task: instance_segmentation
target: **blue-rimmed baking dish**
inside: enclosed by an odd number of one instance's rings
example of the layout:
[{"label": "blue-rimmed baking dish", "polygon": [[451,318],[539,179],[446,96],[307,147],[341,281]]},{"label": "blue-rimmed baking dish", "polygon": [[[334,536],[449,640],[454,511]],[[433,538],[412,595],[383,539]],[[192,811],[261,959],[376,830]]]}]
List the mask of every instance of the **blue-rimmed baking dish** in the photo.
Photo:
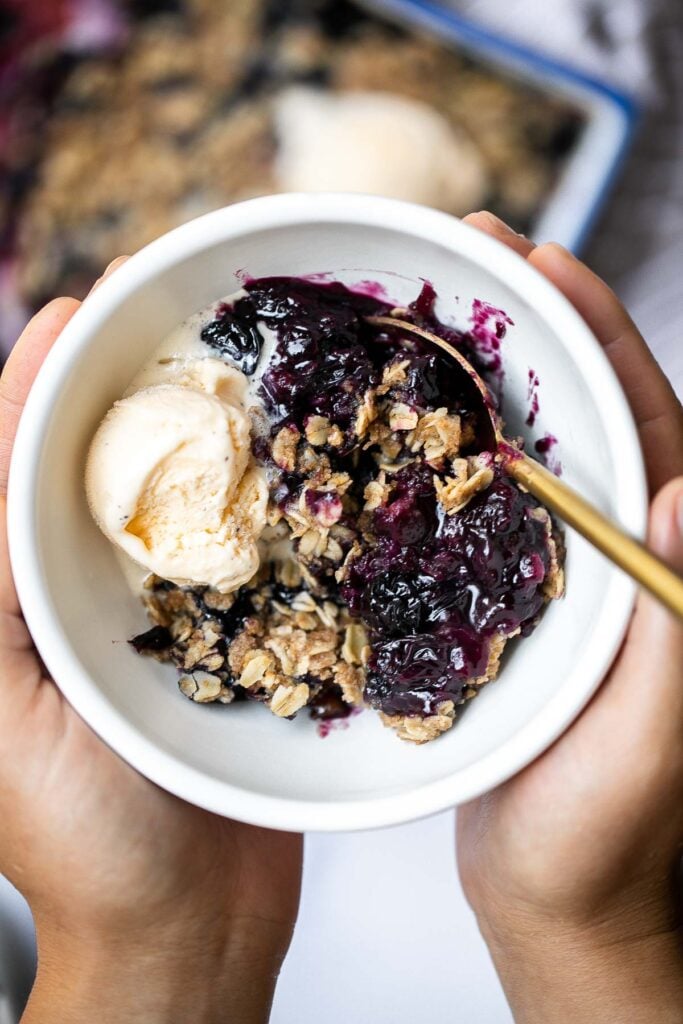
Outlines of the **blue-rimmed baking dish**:
[{"label": "blue-rimmed baking dish", "polygon": [[633,98],[603,82],[554,59],[478,25],[449,8],[423,0],[362,0],[364,6],[378,15],[395,20],[406,26],[420,29],[488,65],[557,97],[570,101],[583,113],[585,124],[565,162],[551,192],[533,223],[531,234],[535,241],[556,240],[576,253],[581,250],[607,198],[628,151],[638,120],[638,106]]}]

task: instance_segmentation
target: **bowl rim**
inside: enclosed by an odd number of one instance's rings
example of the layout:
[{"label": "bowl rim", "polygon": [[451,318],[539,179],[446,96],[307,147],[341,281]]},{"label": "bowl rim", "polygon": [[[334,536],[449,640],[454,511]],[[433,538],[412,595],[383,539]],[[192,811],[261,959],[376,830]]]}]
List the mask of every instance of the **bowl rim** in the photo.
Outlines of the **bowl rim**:
[{"label": "bowl rim", "polygon": [[47,667],[73,708],[110,748],[150,780],[179,797],[211,811],[255,825],[291,831],[347,831],[381,827],[411,821],[471,800],[513,776],[546,750],[571,724],[599,687],[622,642],[632,610],[637,587],[616,569],[610,577],[593,637],[559,691],[514,736],[473,764],[401,793],[350,800],[303,800],[260,794],[214,778],[163,751],[113,707],[86,670],[62,630],[47,588],[37,542],[37,497],[42,450],[58,394],[84,351],[92,344],[99,329],[125,299],[172,266],[223,241],[258,232],[319,222],[399,231],[446,248],[495,274],[539,315],[553,324],[562,344],[570,337],[575,359],[600,396],[605,432],[615,467],[617,504],[623,525],[638,537],[644,536],[647,517],[647,487],[642,453],[629,404],[601,346],[571,303],[527,261],[495,239],[449,215],[414,204],[372,196],[337,193],[292,193],[257,198],[210,212],[167,233],[135,254],[97,288],[69,321],[47,357],[29,394],[13,449],[8,488],[8,534],[12,571],[26,622]]}]

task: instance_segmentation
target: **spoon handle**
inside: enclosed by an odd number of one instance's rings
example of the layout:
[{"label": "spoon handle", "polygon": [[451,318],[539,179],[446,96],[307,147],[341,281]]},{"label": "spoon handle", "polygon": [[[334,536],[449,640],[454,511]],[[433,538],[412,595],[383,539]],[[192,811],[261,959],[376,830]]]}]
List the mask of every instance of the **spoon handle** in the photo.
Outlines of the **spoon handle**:
[{"label": "spoon handle", "polygon": [[614,563],[653,595],[674,614],[683,620],[683,579],[638,541],[626,533],[573,490],[539,463],[526,455],[505,461],[506,472],[526,488]]}]

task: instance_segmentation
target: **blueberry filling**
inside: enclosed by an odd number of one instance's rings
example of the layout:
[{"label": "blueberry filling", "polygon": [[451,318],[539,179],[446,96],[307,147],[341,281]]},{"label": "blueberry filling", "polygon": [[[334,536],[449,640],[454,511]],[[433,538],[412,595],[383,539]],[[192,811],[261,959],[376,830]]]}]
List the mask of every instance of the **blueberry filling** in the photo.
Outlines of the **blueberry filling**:
[{"label": "blueberry filling", "polygon": [[[291,421],[301,428],[307,415],[325,415],[347,432],[357,406],[358,395],[378,383],[380,370],[393,357],[403,357],[407,349],[411,355],[407,378],[397,392],[404,402],[427,409],[446,404],[474,422],[477,396],[469,380],[445,358],[435,353],[420,339],[373,327],[364,322],[367,316],[389,314],[391,305],[369,295],[356,293],[338,283],[316,284],[301,279],[273,278],[254,280],[246,285],[247,295],[237,300],[232,307],[223,304],[217,317],[202,330],[201,339],[236,363],[246,375],[254,374],[263,342],[257,326],[261,323],[278,334],[278,343],[274,357],[263,377],[262,387],[265,406],[277,425]],[[468,335],[440,323],[432,310],[437,295],[428,281],[409,308],[407,318],[434,331],[456,345],[482,372],[486,372]]]},{"label": "blueberry filling", "polygon": [[[535,518],[537,502],[511,482],[497,477],[489,488],[477,495],[461,513],[449,517],[438,512],[433,492],[431,500],[415,486],[403,485],[404,492],[394,503],[373,513],[377,542],[351,565],[348,579],[341,591],[351,610],[367,624],[376,643],[366,686],[367,700],[388,714],[425,714],[443,694],[459,702],[467,679],[478,678],[485,672],[488,643],[496,633],[507,636],[519,630],[530,631],[545,602],[543,586],[550,567],[546,521]],[[459,655],[449,662],[444,653],[449,644]],[[431,666],[422,680],[413,666]],[[434,649],[433,659],[427,654],[431,643]]]},{"label": "blueberry filling", "polygon": [[[390,715],[430,715],[444,699],[460,703],[469,681],[485,675],[491,637],[531,629],[544,603],[543,585],[550,568],[547,521],[535,517],[539,504],[496,470],[491,483],[458,514],[446,515],[436,500],[433,466],[418,460],[396,473],[388,500],[365,517],[362,553],[350,562],[340,593],[351,611],[369,630],[372,648],[365,693],[371,704]],[[304,434],[308,416],[324,416],[343,430],[344,440],[333,455],[339,467],[360,449],[351,431],[360,395],[377,386],[388,363],[407,359],[404,376],[394,390],[395,400],[427,412],[445,404],[468,424],[477,423],[476,398],[462,372],[422,343],[367,324],[363,317],[389,313],[389,305],[375,298],[356,294],[335,283],[323,285],[288,279],[264,279],[247,285],[248,296],[234,305],[234,321],[250,332],[259,321],[278,333],[275,356],[263,378],[263,396],[277,428],[283,423],[293,424]],[[477,356],[466,336],[440,323],[434,313],[435,291],[428,281],[404,316],[443,335],[476,362]],[[342,519],[343,507],[338,495],[306,489],[306,505],[329,525]],[[301,492],[303,478],[282,473],[274,489],[274,501],[284,506]]]}]

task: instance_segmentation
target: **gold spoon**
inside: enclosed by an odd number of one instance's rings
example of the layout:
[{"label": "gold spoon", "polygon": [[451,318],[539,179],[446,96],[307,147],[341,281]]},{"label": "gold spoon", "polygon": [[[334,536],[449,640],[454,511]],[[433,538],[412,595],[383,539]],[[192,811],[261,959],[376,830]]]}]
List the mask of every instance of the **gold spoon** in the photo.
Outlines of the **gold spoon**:
[{"label": "gold spoon", "polygon": [[430,331],[403,320],[388,316],[367,316],[366,321],[374,325],[393,328],[417,335],[442,349],[457,361],[479,391],[493,432],[493,447],[501,458],[501,463],[506,473],[522,485],[639,584],[683,621],[683,579],[638,541],[628,534],[533,458],[509,444],[503,436],[490,392],[485,383],[465,357],[451,344]]}]

